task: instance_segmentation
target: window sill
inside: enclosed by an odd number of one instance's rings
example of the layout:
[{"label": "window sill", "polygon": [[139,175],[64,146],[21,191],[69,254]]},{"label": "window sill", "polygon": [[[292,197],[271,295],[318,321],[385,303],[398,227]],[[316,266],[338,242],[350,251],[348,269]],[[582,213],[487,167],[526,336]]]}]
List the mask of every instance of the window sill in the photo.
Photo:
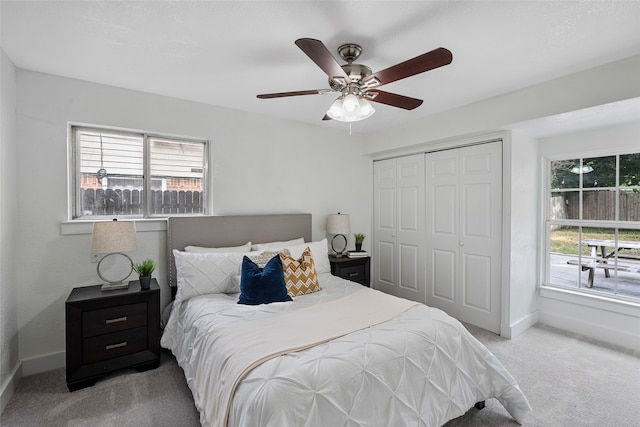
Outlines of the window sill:
[{"label": "window sill", "polygon": [[[92,234],[93,228],[94,220],[77,220],[75,221],[65,221],[60,223],[60,235],[69,235]],[[136,229],[137,232],[159,231],[166,231],[167,227],[167,218],[147,218],[143,219],[135,219]]]},{"label": "window sill", "polygon": [[640,318],[640,303],[616,299],[601,295],[596,295],[584,292],[575,291],[570,289],[542,285],[540,288],[540,296],[543,297],[580,305],[606,311]]}]

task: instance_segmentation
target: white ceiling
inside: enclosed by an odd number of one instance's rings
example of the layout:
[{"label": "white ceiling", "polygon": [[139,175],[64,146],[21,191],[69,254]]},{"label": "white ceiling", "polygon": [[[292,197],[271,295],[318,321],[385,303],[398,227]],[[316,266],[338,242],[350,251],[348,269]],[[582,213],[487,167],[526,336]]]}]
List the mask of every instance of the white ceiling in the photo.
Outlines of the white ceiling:
[{"label": "white ceiling", "polygon": [[386,85],[384,90],[425,100],[424,104],[411,112],[376,103],[377,112],[372,118],[353,124],[353,132],[375,131],[640,53],[640,1],[228,1],[1,1],[2,48],[18,67],[303,122],[342,128],[347,124],[320,121],[336,95],[318,95],[262,100],[255,95],[263,93],[329,88],[326,75],[293,43],[298,37],[320,38],[333,54],[339,45],[350,41],[361,44],[364,50],[358,62],[370,66],[375,72],[441,46],[453,51],[453,64]]}]

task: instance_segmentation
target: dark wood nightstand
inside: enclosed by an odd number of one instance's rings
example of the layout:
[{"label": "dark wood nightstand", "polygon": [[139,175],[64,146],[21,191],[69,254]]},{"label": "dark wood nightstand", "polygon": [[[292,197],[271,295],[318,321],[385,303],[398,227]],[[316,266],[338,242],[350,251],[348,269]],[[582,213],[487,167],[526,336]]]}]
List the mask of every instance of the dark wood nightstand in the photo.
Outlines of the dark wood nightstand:
[{"label": "dark wood nightstand", "polygon": [[329,257],[332,274],[361,284],[368,287],[370,286],[370,257],[368,256],[364,257],[350,258],[346,256],[338,257],[331,255]]},{"label": "dark wood nightstand", "polygon": [[66,377],[68,389],[72,391],[92,385],[103,375],[122,368],[133,367],[140,371],[156,368],[160,360],[160,291],[156,279],[152,279],[150,290],[141,290],[139,281],[130,281],[128,289],[101,291],[101,285],[94,286],[74,288],[65,303],[66,325]]}]

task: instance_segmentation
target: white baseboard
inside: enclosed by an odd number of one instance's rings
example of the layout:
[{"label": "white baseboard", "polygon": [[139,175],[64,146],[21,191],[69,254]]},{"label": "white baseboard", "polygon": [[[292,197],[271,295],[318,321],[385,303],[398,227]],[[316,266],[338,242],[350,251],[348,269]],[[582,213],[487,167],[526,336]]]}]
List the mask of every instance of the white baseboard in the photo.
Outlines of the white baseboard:
[{"label": "white baseboard", "polygon": [[59,352],[22,360],[22,366],[23,375],[26,376],[49,371],[58,368],[65,367],[66,363],[66,352]]},{"label": "white baseboard", "polygon": [[16,367],[2,386],[0,394],[0,413],[2,413],[7,405],[15,390],[19,382],[23,376],[22,363],[18,363]]},{"label": "white baseboard", "polygon": [[538,322],[538,311],[530,314],[510,325],[501,325],[501,330],[500,335],[505,338],[509,339],[513,339],[520,335],[532,326]]},{"label": "white baseboard", "polygon": [[573,316],[552,312],[545,312],[541,314],[540,322],[547,325],[570,332],[579,334],[586,337],[625,348],[629,348],[636,351],[640,351],[640,335],[607,327],[600,323],[596,323],[583,318],[579,319]]}]

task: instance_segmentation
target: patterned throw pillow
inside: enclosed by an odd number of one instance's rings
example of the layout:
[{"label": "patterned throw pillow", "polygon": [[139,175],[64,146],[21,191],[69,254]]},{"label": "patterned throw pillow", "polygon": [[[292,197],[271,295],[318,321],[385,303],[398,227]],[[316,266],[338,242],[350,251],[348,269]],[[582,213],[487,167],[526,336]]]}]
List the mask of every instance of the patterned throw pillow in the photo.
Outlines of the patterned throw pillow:
[{"label": "patterned throw pillow", "polygon": [[317,274],[313,258],[311,253],[311,249],[308,246],[302,253],[299,259],[295,259],[291,256],[280,253],[280,257],[283,265],[285,281],[289,295],[296,296],[316,292],[322,290],[317,278]]},{"label": "patterned throw pillow", "polygon": [[[280,253],[277,251],[263,251],[261,252],[250,253],[245,255],[252,261],[260,268],[264,268],[269,261]],[[286,255],[290,255],[289,249],[283,249],[282,252]]]}]

